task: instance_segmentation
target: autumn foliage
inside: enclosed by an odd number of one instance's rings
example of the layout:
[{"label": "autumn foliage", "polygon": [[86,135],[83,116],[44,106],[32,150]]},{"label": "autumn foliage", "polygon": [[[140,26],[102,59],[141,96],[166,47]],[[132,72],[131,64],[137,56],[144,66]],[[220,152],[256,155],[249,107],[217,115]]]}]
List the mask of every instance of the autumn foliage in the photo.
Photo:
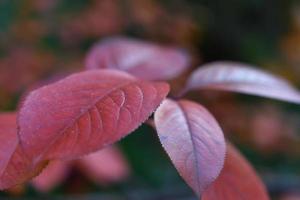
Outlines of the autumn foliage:
[{"label": "autumn foliage", "polygon": [[[178,172],[199,198],[206,200],[257,199],[263,200],[269,198],[266,189],[254,170],[233,145],[224,138],[223,132],[213,115],[201,104],[184,98],[189,91],[221,90],[272,98],[293,103],[300,103],[300,93],[284,79],[269,73],[241,63],[225,62],[214,62],[202,66],[188,77],[186,83],[176,95],[168,96],[171,86],[166,81],[177,77],[188,69],[190,65],[190,57],[186,51],[170,46],[161,46],[148,42],[121,37],[107,39],[93,46],[87,55],[85,68],[80,72],[72,74],[58,81],[46,85],[32,91],[23,98],[16,113],[1,113],[0,118],[0,136],[2,144],[0,148],[0,188],[3,190],[28,181],[39,174],[49,164],[49,168],[55,168],[63,174],[69,164],[60,164],[61,160],[80,160],[80,165],[88,168],[104,180],[107,175],[109,180],[114,179],[108,172],[101,173],[96,166],[99,150],[107,151],[107,147],[115,143],[135,130],[154,113],[154,125],[161,143]],[[49,174],[41,174],[54,178],[45,183],[40,176],[33,180],[33,184],[38,184],[41,190],[46,190],[58,181],[56,177],[52,177],[49,169]],[[123,176],[127,175],[129,171],[116,169]]]}]

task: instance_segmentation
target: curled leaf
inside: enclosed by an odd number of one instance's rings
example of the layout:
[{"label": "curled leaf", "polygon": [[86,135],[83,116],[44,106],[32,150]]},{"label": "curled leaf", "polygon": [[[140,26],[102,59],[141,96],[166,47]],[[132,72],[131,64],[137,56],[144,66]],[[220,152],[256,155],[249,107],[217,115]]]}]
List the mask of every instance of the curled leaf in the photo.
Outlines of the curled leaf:
[{"label": "curled leaf", "polygon": [[100,42],[93,47],[88,54],[86,60],[86,65],[87,69],[97,69],[110,68],[125,71],[129,73],[145,80],[166,80],[171,79],[177,76],[187,68],[189,64],[189,57],[184,51],[176,48],[168,47],[163,47],[149,42],[145,42],[138,40],[125,38],[119,37],[121,38],[111,38]]},{"label": "curled leaf", "polygon": [[202,192],[212,183],[219,174],[223,166],[225,155],[225,143],[222,131],[218,124],[211,114],[202,106],[191,101],[183,100],[177,102],[172,100],[166,99],[155,113],[155,123],[160,140],[164,148],[168,154],[179,173],[182,177],[198,196],[201,196]]},{"label": "curled leaf", "polygon": [[263,183],[256,174],[254,170],[245,158],[231,145],[227,145],[227,156],[225,160],[225,164],[222,170],[220,176],[216,180],[204,193],[202,197],[203,200],[235,200],[239,199],[248,200],[252,200],[256,199],[263,200],[268,200],[269,198],[267,192]]},{"label": "curled leaf", "polygon": [[43,160],[60,159],[58,158],[71,159],[96,151],[107,145],[114,143],[131,132],[144,122],[165,97],[170,89],[166,83],[153,83],[138,80],[126,73],[114,70],[98,70],[96,71],[87,71],[75,74],[53,84],[48,85],[34,91],[29,94],[23,103],[20,110],[18,120],[20,142],[26,154],[36,162]]},{"label": "curled leaf", "polygon": [[212,89],[229,91],[261,96],[296,103],[300,103],[300,93],[284,79],[247,65],[233,62],[214,62],[205,65],[201,67],[193,73],[187,83],[186,90],[197,89]]}]

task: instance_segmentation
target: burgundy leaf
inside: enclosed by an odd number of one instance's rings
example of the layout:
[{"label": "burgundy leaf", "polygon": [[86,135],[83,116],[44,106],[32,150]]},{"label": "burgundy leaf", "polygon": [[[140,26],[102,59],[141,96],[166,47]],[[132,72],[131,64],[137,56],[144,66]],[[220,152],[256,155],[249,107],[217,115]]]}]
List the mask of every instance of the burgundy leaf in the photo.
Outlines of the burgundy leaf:
[{"label": "burgundy leaf", "polygon": [[262,200],[268,200],[269,198],[264,185],[256,174],[254,170],[245,158],[231,145],[227,145],[227,156],[225,160],[225,164],[223,169],[220,175],[217,179],[204,193],[202,197],[203,200],[239,200],[241,199],[246,200],[255,200],[253,199]]},{"label": "burgundy leaf", "polygon": [[165,97],[170,89],[166,83],[152,83],[138,80],[126,73],[114,70],[98,70],[96,71],[87,71],[75,74],[53,84],[43,87],[32,92],[24,101],[19,113],[18,121],[20,142],[26,154],[36,161],[62,158],[71,159],[98,150],[107,145],[114,143],[131,132],[144,122]]},{"label": "burgundy leaf", "polygon": [[167,99],[162,104],[155,113],[155,123],[160,140],[163,146],[180,174],[187,183],[194,191],[198,196],[212,183],[219,174],[223,166],[225,155],[225,151],[226,147],[222,131],[218,124],[211,114],[202,106],[191,101],[183,100],[177,102]]},{"label": "burgundy leaf", "polygon": [[0,139],[1,143],[0,148],[0,190],[6,189],[21,183],[30,178],[38,174],[45,165],[45,163],[32,163],[27,157],[24,153],[21,147],[20,147],[17,135],[16,122],[16,115],[17,114],[13,113],[0,114]]},{"label": "burgundy leaf", "polygon": [[87,55],[86,64],[87,69],[95,69],[110,68],[122,70],[145,80],[166,80],[171,79],[177,76],[187,68],[189,64],[189,58],[186,52],[177,48],[167,47],[163,47],[152,43],[126,38],[110,38],[112,39],[107,39],[95,45]]},{"label": "burgundy leaf", "polygon": [[247,94],[255,95],[272,98],[280,100],[292,102],[296,103],[300,103],[300,93],[284,79],[280,77],[272,75],[268,73],[263,71],[244,64],[237,63],[233,62],[215,62],[208,64],[204,65],[193,73],[187,83],[186,90],[195,89],[212,89],[239,92]]}]

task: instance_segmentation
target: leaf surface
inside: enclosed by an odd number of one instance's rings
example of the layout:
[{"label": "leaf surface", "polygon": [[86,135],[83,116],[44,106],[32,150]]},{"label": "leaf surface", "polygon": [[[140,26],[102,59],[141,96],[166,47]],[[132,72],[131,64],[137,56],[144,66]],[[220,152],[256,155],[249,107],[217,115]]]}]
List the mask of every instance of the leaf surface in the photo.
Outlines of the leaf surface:
[{"label": "leaf surface", "polygon": [[203,200],[241,200],[239,199],[248,200],[252,200],[256,199],[263,200],[268,200],[269,198],[266,190],[264,185],[254,170],[245,158],[231,145],[227,145],[227,156],[225,160],[225,164],[220,175],[217,179],[204,193],[202,197]]},{"label": "leaf surface", "polygon": [[230,91],[271,98],[296,103],[300,103],[300,93],[289,83],[281,77],[273,75],[264,71],[255,68],[247,65],[233,62],[214,62],[205,65],[201,67],[192,74],[187,83],[186,90],[197,89],[210,89]]},{"label": "leaf surface", "polygon": [[166,80],[171,79],[177,76],[187,68],[189,64],[189,57],[184,51],[177,48],[161,46],[148,42],[144,42],[139,40],[125,38],[119,37],[121,38],[111,38],[100,42],[93,47],[88,54],[86,60],[86,65],[87,69],[97,69],[110,68],[125,71],[144,80]]},{"label": "leaf surface", "polygon": [[99,70],[95,71],[87,71],[75,74],[53,84],[45,86],[30,93],[22,104],[19,114],[18,121],[20,142],[26,154],[37,161],[63,158],[70,159],[96,151],[107,145],[114,143],[131,132],[138,127],[141,123],[145,121],[167,95],[169,88],[166,83],[153,83],[138,80],[124,72],[113,70]]},{"label": "leaf surface", "polygon": [[166,99],[155,113],[155,123],[160,140],[164,148],[168,154],[179,173],[182,177],[198,196],[212,183],[219,174],[223,166],[225,155],[225,143],[222,131],[218,124],[211,114],[202,106],[191,101],[183,100],[177,102],[172,100]]}]

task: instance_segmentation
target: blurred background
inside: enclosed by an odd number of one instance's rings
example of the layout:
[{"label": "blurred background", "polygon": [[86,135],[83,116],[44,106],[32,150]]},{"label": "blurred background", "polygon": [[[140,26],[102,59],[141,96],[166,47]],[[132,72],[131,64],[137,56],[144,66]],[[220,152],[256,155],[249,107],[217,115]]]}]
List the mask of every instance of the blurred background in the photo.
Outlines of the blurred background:
[{"label": "blurred background", "polygon": [[[94,43],[103,38],[118,35],[128,36],[164,44],[179,46],[187,49],[192,56],[192,68],[181,77],[170,82],[175,90],[182,85],[183,81],[191,71],[204,63],[217,60],[230,60],[248,63],[285,77],[297,87],[300,88],[300,2],[296,0],[250,0],[244,1],[236,0],[67,0],[0,0],[0,111],[11,111],[15,110],[21,97],[28,89],[51,79],[63,76],[83,69],[85,54]],[[122,199],[161,199],[186,200],[195,199],[192,192],[181,179],[165,154],[153,129],[149,126],[143,125],[135,132],[120,142],[118,146],[104,152],[99,157],[68,163],[59,163],[48,169],[50,173],[28,184],[14,188],[6,192],[0,192],[0,198],[5,199],[11,197],[32,199],[36,198],[105,199],[117,200]],[[284,200],[300,200],[300,106],[256,97],[219,92],[188,93],[189,97],[206,105],[219,121],[227,138],[237,145],[242,152],[254,166],[266,184],[273,199]],[[91,160],[99,161],[93,164]],[[94,165],[99,165],[96,170]]]}]

